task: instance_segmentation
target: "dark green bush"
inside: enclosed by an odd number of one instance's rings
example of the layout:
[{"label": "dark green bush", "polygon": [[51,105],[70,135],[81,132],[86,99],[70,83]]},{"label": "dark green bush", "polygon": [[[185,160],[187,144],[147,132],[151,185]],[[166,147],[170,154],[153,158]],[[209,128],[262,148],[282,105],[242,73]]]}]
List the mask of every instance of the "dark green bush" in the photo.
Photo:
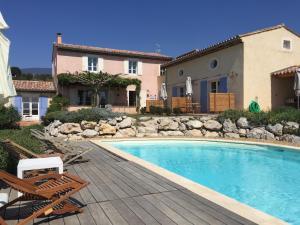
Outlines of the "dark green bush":
[{"label": "dark green bush", "polygon": [[69,105],[69,100],[66,98],[61,96],[61,95],[57,95],[53,97],[50,103],[50,105],[47,112],[51,112],[62,111],[66,109]]},{"label": "dark green bush", "polygon": [[173,111],[174,114],[177,115],[181,114],[182,112],[180,108],[174,108]]},{"label": "dark green bush", "polygon": [[59,120],[64,123],[71,123],[69,122],[79,123],[84,120],[97,122],[102,119],[105,119],[117,117],[123,115],[120,113],[115,113],[105,109],[101,108],[90,108],[88,109],[81,109],[77,111],[70,112],[66,111],[60,111],[47,113],[43,119],[44,124],[48,124],[54,121],[55,120]]},{"label": "dark green bush", "polygon": [[164,108],[164,112],[167,116],[171,115],[172,111],[170,107],[166,107]]},{"label": "dark green bush", "polygon": [[146,112],[146,107],[142,107],[140,110],[140,113],[144,115]]},{"label": "dark green bush", "polygon": [[151,114],[158,115],[162,115],[164,113],[164,109],[162,107],[150,106],[149,110]]},{"label": "dark green bush", "polygon": [[0,129],[14,128],[18,127],[17,122],[19,122],[21,119],[21,117],[18,112],[14,107],[6,107],[2,105],[0,105]]},{"label": "dark green bush", "polygon": [[282,107],[284,108],[279,108],[272,111],[266,112],[261,111],[261,112],[256,113],[247,111],[235,110],[229,110],[225,111],[218,116],[218,120],[221,122],[225,122],[223,121],[228,118],[235,122],[241,117],[246,117],[250,123],[250,124],[255,125],[264,125],[271,124],[280,123],[284,121],[289,121],[300,122],[300,111],[294,108]]}]

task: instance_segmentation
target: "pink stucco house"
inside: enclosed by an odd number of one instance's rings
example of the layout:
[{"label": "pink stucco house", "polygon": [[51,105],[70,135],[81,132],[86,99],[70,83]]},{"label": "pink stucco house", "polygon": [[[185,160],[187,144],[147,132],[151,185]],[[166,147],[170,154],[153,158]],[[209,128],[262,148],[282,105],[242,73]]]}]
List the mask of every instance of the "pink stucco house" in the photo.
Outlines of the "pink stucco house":
[{"label": "pink stucco house", "polygon": [[[56,43],[53,44],[52,63],[52,72],[56,87],[59,93],[68,98],[71,105],[70,110],[91,105],[91,92],[88,87],[73,85],[61,88],[57,81],[57,76],[62,73],[73,73],[85,71],[96,72],[102,71],[113,75],[117,74],[129,78],[136,78],[142,80],[140,95],[140,106],[143,107],[146,103],[146,99],[154,99],[158,98],[158,78],[160,75],[160,65],[170,60],[173,58],[154,52],[146,52],[123,50],[86,46],[81,45],[67,44],[62,42],[62,35],[58,32]],[[125,111],[129,108],[135,109],[137,104],[136,99],[136,93],[135,86],[129,86],[126,88],[104,88],[100,96],[102,103],[112,105],[114,110]]]}]

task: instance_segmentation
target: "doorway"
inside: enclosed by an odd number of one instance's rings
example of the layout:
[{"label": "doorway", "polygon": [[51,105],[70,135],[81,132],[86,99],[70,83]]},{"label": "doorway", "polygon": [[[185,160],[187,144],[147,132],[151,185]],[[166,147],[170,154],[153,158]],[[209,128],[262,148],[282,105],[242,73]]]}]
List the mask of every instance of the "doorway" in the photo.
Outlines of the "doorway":
[{"label": "doorway", "polygon": [[22,116],[24,120],[39,120],[39,97],[29,96],[23,96],[22,99]]},{"label": "doorway", "polygon": [[136,106],[136,91],[129,91],[129,106]]}]

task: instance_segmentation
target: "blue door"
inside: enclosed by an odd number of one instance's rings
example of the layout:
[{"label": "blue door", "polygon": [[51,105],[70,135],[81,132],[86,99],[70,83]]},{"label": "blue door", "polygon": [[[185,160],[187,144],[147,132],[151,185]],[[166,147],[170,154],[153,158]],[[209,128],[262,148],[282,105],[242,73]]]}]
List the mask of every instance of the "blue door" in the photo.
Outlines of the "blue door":
[{"label": "blue door", "polygon": [[39,116],[40,118],[46,115],[48,107],[48,97],[42,96],[40,97],[39,98]]},{"label": "blue door", "polygon": [[22,97],[20,96],[16,96],[15,95],[13,104],[15,108],[16,108],[20,115],[22,115]]},{"label": "blue door", "polygon": [[203,80],[202,82],[201,80],[200,87],[200,109],[202,113],[204,113],[208,112],[208,105],[207,103],[208,99],[207,80]]},{"label": "blue door", "polygon": [[226,93],[228,92],[227,83],[227,77],[222,77],[221,79],[220,77],[220,81],[219,79],[220,83],[218,88],[218,92],[221,93]]},{"label": "blue door", "polygon": [[177,97],[177,88],[175,85],[172,89],[172,97]]}]

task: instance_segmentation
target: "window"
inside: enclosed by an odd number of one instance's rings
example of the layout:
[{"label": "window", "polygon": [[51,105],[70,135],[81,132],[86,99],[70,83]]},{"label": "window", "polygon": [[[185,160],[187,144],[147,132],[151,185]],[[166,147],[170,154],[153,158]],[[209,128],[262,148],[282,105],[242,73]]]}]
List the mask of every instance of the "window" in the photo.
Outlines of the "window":
[{"label": "window", "polygon": [[178,72],[178,76],[180,76],[180,77],[184,75],[184,70],[182,69],[181,68]]},{"label": "window", "polygon": [[86,90],[78,90],[78,105],[91,105],[92,103],[92,91]]},{"label": "window", "polygon": [[211,69],[216,69],[218,66],[218,60],[217,59],[213,59],[211,60],[209,65]]},{"label": "window", "polygon": [[37,97],[29,97],[25,96],[23,97],[22,98],[23,105],[22,110],[22,115],[25,117],[30,117],[35,116],[36,118],[39,114],[39,98]]},{"label": "window", "polygon": [[88,57],[88,71],[93,72],[97,72],[98,60],[98,58],[96,57]]},{"label": "window", "polygon": [[285,39],[283,41],[283,45],[282,46],[284,50],[291,50],[291,40]]},{"label": "window", "polygon": [[160,74],[161,76],[165,75],[166,68],[165,70],[165,68],[161,68],[160,70]]},{"label": "window", "polygon": [[131,60],[129,60],[128,73],[131,74],[137,74],[137,61]]},{"label": "window", "polygon": [[211,84],[211,91],[209,92],[213,93],[217,93],[218,92],[218,88],[220,84],[220,82],[218,81],[212,81]]}]

